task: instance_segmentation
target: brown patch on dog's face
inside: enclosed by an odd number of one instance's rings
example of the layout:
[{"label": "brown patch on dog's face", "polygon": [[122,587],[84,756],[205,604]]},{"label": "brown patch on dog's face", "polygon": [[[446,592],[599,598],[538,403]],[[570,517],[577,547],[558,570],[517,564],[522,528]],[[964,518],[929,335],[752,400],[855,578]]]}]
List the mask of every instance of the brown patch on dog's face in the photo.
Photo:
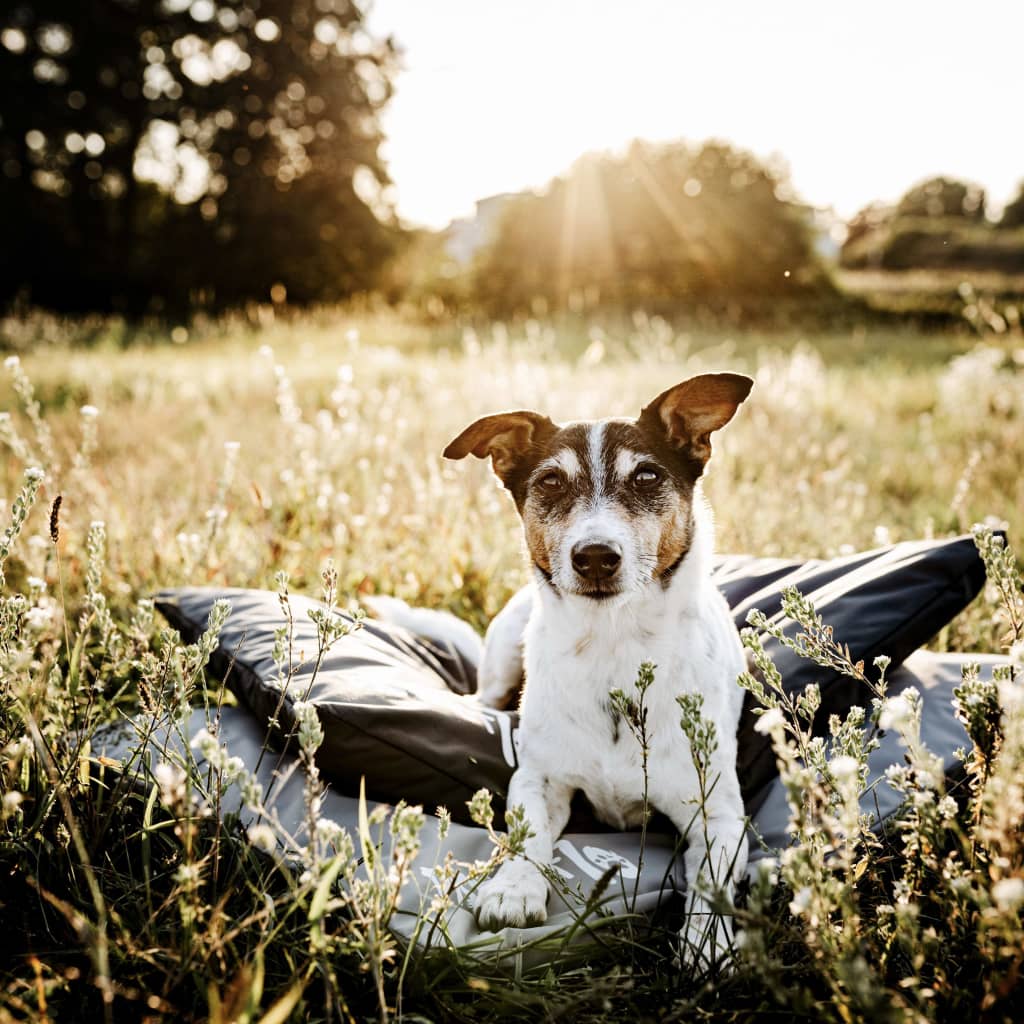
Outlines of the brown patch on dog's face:
[{"label": "brown patch on dog's face", "polygon": [[729,420],[752,382],[736,375],[704,375],[670,389],[648,406],[637,420],[609,420],[560,426],[535,413],[500,414],[476,422],[445,450],[446,456],[460,458],[471,451],[480,457],[492,456],[495,469],[515,501],[523,521],[528,551],[542,575],[557,591],[598,600],[636,591],[656,580],[667,586],[693,543],[693,495],[710,452],[709,433]]}]

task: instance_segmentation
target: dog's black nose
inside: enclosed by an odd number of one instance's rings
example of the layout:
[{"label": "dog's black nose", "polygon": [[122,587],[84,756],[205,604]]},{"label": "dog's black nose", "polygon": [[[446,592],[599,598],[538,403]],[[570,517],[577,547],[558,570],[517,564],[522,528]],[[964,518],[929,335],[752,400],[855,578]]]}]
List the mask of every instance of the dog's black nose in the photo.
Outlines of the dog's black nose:
[{"label": "dog's black nose", "polygon": [[571,559],[574,570],[583,578],[595,583],[609,579],[615,575],[621,562],[621,554],[608,544],[592,543],[578,545],[572,550]]}]

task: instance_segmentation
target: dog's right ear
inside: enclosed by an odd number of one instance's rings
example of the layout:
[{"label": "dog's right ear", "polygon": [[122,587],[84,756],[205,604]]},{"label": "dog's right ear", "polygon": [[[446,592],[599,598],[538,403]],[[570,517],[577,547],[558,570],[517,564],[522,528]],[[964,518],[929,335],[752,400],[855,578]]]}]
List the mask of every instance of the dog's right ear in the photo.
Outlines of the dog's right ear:
[{"label": "dog's right ear", "polygon": [[495,414],[479,419],[468,427],[445,448],[444,457],[451,459],[461,459],[471,453],[479,458],[491,457],[494,471],[504,482],[531,449],[551,436],[558,428],[548,417],[529,411],[516,411]]}]

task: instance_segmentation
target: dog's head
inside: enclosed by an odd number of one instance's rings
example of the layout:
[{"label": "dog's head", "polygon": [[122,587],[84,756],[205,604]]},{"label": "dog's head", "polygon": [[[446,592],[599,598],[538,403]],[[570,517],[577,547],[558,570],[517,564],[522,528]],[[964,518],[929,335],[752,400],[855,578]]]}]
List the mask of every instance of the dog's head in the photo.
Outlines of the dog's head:
[{"label": "dog's head", "polygon": [[546,416],[530,411],[505,412],[478,419],[449,444],[443,455],[453,459],[491,456],[493,469],[512,495],[523,521],[528,549],[535,565],[557,592],[600,600],[634,592],[657,580],[666,584],[689,550],[693,531],[693,502],[695,487],[711,454],[710,434],[727,424],[754,384],[748,377],[729,373],[698,375],[666,391],[644,408],[637,420],[615,419],[557,425]]}]

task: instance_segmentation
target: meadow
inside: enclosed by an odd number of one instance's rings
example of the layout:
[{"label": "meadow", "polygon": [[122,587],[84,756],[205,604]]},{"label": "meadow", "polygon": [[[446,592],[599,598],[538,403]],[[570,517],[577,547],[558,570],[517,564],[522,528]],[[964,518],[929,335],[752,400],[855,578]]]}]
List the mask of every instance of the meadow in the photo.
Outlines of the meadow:
[{"label": "meadow", "polygon": [[[706,483],[721,551],[818,558],[904,539],[965,533],[976,521],[1008,527],[1010,547],[1024,551],[1024,338],[1017,327],[996,337],[965,328],[933,333],[897,326],[782,332],[679,327],[657,317],[430,325],[384,311],[330,310],[300,315],[266,308],[244,317],[131,334],[113,322],[63,322],[35,316],[3,325],[10,353],[0,380],[0,486],[5,517],[0,756],[4,797],[0,1020],[196,1019],[258,1021],[364,1019],[751,1019],[759,1014],[816,1019],[1011,1019],[1020,984],[1020,904],[1002,908],[989,889],[1024,871],[1018,821],[993,838],[983,827],[996,754],[957,819],[915,820],[931,856],[916,883],[922,893],[955,862],[970,881],[925,923],[898,920],[889,934],[865,908],[841,941],[804,928],[785,883],[751,895],[751,942],[727,977],[679,977],[668,939],[625,929],[593,959],[517,977],[481,976],[452,953],[408,961],[358,944],[339,910],[332,947],[310,937],[313,888],[284,880],[286,868],[268,868],[228,826],[177,827],[153,828],[142,795],[112,820],[66,741],[140,708],[140,687],[175,647],[145,601],[161,586],[200,584],[277,588],[284,572],[294,593],[318,594],[324,565],[333,559],[342,606],[377,592],[457,613],[482,628],[527,577],[514,509],[484,464],[443,462],[445,444],[478,415],[508,407],[537,409],[561,420],[637,412],[654,395],[694,372],[724,368],[753,374],[755,392],[718,442]],[[1018,611],[992,589],[933,641],[938,650],[1000,651]],[[829,907],[845,915],[851,892],[895,875],[894,852],[857,831],[866,864]],[[182,912],[181,857],[206,870],[214,847],[225,868],[202,882],[199,911]],[[1024,748],[1007,725],[1003,782],[1020,790]],[[201,659],[179,646],[177,656],[198,701],[205,692]],[[161,867],[143,888],[136,868],[143,847]],[[275,893],[275,925],[255,924],[265,893]],[[997,871],[981,854],[967,865],[963,843],[1004,859]]]}]

